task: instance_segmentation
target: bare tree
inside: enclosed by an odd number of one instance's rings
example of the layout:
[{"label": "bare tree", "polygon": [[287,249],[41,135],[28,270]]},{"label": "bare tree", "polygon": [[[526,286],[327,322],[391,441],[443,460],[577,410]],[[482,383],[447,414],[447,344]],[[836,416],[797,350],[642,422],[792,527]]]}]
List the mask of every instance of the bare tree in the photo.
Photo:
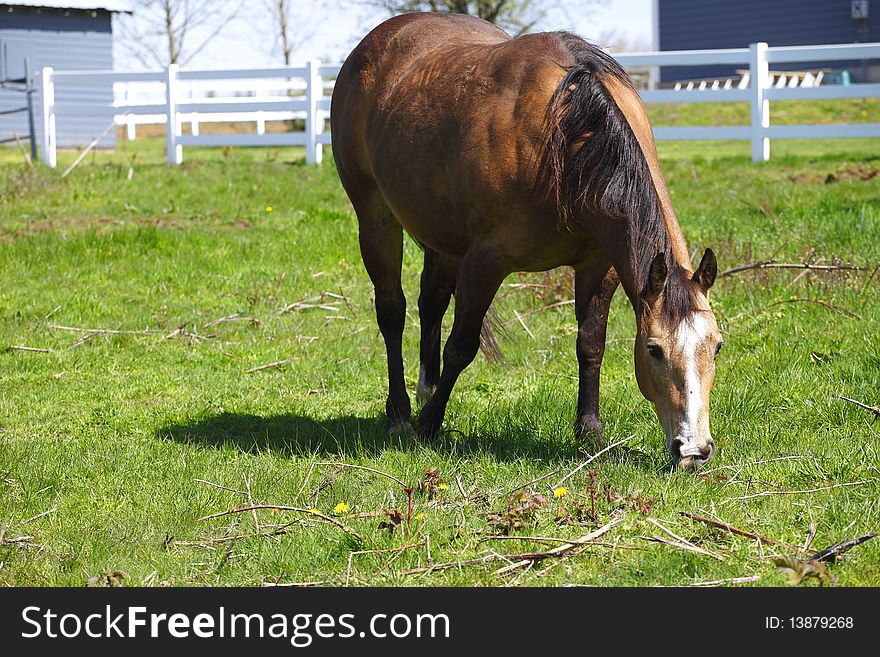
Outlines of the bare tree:
[{"label": "bare tree", "polygon": [[514,34],[518,35],[531,31],[552,10],[567,10],[566,5],[576,5],[578,11],[585,11],[588,5],[602,4],[606,0],[427,0],[366,0],[367,4],[378,6],[391,14],[397,14],[418,11],[428,11],[444,13],[458,13],[474,15],[496,24]]},{"label": "bare tree", "polygon": [[244,1],[238,0],[135,0],[133,16],[120,16],[117,26],[118,42],[147,67],[159,66],[164,67],[170,64],[186,64],[200,52],[236,18],[244,6]]},{"label": "bare tree", "polygon": [[264,5],[271,17],[275,38],[272,47],[272,55],[280,55],[285,65],[290,66],[293,52],[302,46],[314,36],[316,29],[314,18],[316,14],[315,5],[324,4],[311,1],[300,0],[296,3],[292,0],[263,0]]}]

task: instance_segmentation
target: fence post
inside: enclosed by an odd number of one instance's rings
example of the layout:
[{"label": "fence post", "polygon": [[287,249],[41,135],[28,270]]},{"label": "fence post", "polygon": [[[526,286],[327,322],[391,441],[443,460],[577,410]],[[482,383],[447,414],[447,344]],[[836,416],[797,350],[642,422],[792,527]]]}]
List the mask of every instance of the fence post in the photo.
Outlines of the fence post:
[{"label": "fence post", "polygon": [[765,91],[769,82],[769,65],[766,59],[768,44],[764,42],[750,44],[750,98],[751,130],[751,158],[753,162],[770,160],[770,141],[766,134],[766,130],[770,125],[769,109],[769,102],[765,97]]},{"label": "fence post", "polygon": [[167,164],[178,165],[182,163],[182,145],[178,143],[178,138],[181,134],[180,118],[177,111],[178,85],[178,73],[179,67],[176,63],[167,66],[165,82],[166,86],[166,113],[167,119],[166,130]]},{"label": "fence post", "polygon": [[41,147],[41,159],[47,166],[55,168],[57,164],[56,141],[56,120],[54,107],[55,99],[53,76],[53,67],[42,67],[41,72],[41,108],[42,124]]},{"label": "fence post", "polygon": [[322,113],[318,108],[318,103],[323,97],[323,81],[319,72],[320,60],[310,60],[307,67],[307,93],[306,142],[306,163],[311,164],[320,164],[322,160],[322,146],[318,141],[318,136],[323,130],[323,118]]}]

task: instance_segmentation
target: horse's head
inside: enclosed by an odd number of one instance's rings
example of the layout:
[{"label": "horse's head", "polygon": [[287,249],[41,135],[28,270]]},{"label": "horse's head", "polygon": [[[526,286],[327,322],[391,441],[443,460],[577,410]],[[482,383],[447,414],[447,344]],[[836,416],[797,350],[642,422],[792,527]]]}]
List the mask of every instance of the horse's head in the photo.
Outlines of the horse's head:
[{"label": "horse's head", "polygon": [[709,398],[715,376],[715,360],[722,343],[722,336],[708,302],[707,294],[716,277],[717,265],[714,253],[707,248],[696,271],[692,274],[677,266],[671,272],[662,253],[651,262],[647,283],[641,293],[635,352],[636,377],[642,394],[653,403],[666,436],[666,444],[673,461],[682,468],[698,467],[712,458],[715,450],[709,424]]}]

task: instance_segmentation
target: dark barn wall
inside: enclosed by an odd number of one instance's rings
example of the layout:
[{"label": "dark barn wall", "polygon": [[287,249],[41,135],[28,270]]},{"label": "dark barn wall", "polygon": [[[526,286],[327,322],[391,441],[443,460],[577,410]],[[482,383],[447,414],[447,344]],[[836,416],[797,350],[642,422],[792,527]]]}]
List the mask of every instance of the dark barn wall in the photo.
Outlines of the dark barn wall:
[{"label": "dark barn wall", "polygon": [[[721,0],[659,0],[659,30],[661,50],[686,50],[748,47],[750,43],[765,41],[771,46],[838,44],[880,40],[880,0],[871,1],[866,34],[859,31],[857,22],[851,18],[851,0]],[[735,66],[695,66],[691,67],[665,67],[661,69],[661,80],[665,81],[733,75]],[[857,62],[815,63],[791,65],[799,70],[822,67],[833,68],[848,68],[857,79],[862,66]]]},{"label": "dark barn wall", "polygon": [[[111,13],[103,10],[88,11],[45,9],[5,5],[0,2],[0,60],[0,73],[3,77],[21,74],[23,56],[30,57],[33,70],[37,76],[41,67],[50,66],[57,70],[100,69],[113,69],[111,19]],[[112,112],[100,113],[95,112],[82,116],[60,116],[56,124],[59,147],[82,147],[102,133],[112,118]],[[113,100],[112,85],[56,87],[56,104],[71,103],[110,106]],[[20,136],[28,134],[27,114],[0,115],[0,139],[11,137],[14,130]],[[0,88],[0,111],[23,106],[26,102],[23,94]],[[35,120],[39,141],[41,132],[40,101],[39,94],[35,94]],[[113,147],[115,143],[115,131],[111,131],[101,142],[100,147]]]}]

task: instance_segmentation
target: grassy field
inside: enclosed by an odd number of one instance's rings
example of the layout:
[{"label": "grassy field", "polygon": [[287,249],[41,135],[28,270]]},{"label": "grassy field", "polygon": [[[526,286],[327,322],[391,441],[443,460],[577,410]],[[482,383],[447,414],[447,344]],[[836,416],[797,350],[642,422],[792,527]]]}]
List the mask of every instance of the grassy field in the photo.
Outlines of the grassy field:
[{"label": "grassy field", "polygon": [[[76,154],[59,154],[59,170],[28,171],[13,148],[0,151],[0,522],[0,585],[84,585],[90,578],[128,585],[247,585],[316,582],[332,585],[684,585],[721,580],[748,585],[783,585],[773,556],[801,556],[809,534],[815,550],[880,529],[880,424],[840,395],[880,405],[880,280],[880,160],[877,141],[774,142],[771,163],[751,164],[746,143],[660,144],[662,164],[687,241],[696,253],[711,245],[724,269],[758,260],[860,265],[868,271],[750,270],[718,279],[712,303],[726,335],[711,414],[718,456],[702,474],[672,473],[656,416],[635,385],[631,357],[634,318],[622,293],[614,300],[602,379],[602,410],[608,441],[633,438],[566,480],[558,498],[553,485],[584,461],[571,435],[576,393],[573,313],[570,306],[546,307],[572,297],[567,273],[510,277],[496,304],[507,329],[503,365],[477,360],[459,380],[447,416],[445,437],[434,445],[385,434],[385,359],[372,310],[371,287],[360,261],[354,217],[331,163],[306,168],[297,149],[187,149],[180,169],[166,168],[162,140],[142,140],[90,157],[65,180],[59,174]],[[597,544],[502,573],[503,560],[423,571],[427,563],[465,562],[490,555],[541,552],[583,535],[622,516]],[[838,585],[880,585],[880,539],[860,545],[827,569]],[[410,304],[404,352],[412,392],[417,378],[417,287],[421,252],[407,242],[404,278]],[[766,543],[710,526],[681,512],[714,518],[783,543]],[[320,512],[268,510],[201,519],[251,502]],[[671,123],[677,110],[659,108],[654,120]],[[878,109],[867,102],[853,113]]]}]

